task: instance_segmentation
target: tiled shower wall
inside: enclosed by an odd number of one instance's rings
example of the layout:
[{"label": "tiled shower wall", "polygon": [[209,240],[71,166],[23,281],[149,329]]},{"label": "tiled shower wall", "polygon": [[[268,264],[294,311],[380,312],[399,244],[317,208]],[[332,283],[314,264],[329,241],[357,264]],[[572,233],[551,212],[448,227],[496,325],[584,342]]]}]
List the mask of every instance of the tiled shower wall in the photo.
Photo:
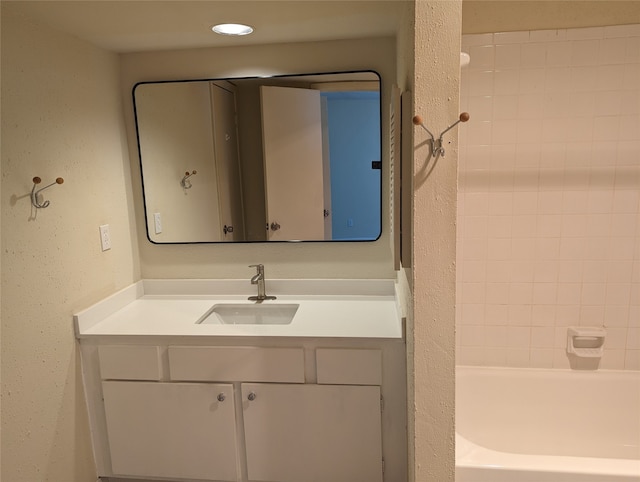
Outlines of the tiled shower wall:
[{"label": "tiled shower wall", "polygon": [[565,350],[568,325],[605,326],[607,334],[601,368],[640,370],[640,25],[595,28],[515,32],[463,36],[463,50],[471,55],[471,64],[462,70],[461,109],[470,113],[472,120],[460,126],[457,293],[457,364],[476,365],[569,368]]}]

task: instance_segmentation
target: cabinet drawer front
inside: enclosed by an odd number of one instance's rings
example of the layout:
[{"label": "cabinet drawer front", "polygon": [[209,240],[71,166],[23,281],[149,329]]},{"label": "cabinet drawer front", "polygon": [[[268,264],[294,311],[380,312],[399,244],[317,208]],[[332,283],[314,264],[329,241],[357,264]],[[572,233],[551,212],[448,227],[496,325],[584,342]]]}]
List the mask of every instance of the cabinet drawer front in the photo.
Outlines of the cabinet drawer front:
[{"label": "cabinet drawer front", "polygon": [[101,377],[103,379],[140,380],[161,380],[161,366],[158,346],[122,346],[100,346],[98,349]]},{"label": "cabinet drawer front", "polygon": [[236,381],[304,383],[304,352],[302,348],[270,348],[248,347],[210,347],[172,346],[168,348],[171,381]]},{"label": "cabinet drawer front", "polygon": [[317,379],[317,384],[373,385],[382,385],[382,355],[380,350],[362,349],[316,349]]}]

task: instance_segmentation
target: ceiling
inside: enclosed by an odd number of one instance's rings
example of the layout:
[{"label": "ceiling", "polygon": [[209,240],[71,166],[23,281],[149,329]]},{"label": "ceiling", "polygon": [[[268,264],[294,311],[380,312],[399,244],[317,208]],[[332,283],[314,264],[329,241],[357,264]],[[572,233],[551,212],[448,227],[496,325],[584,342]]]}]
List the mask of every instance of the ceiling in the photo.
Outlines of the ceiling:
[{"label": "ceiling", "polygon": [[[349,1],[327,0],[297,0],[293,1],[249,0],[222,1],[216,0],[131,0],[126,1],[96,0],[66,1],[52,0],[2,0],[2,8],[30,17],[39,22],[86,40],[104,49],[116,52],[126,52],[305,41],[394,36],[398,27],[403,9],[409,3],[403,0],[361,0]],[[210,28],[214,23],[247,23],[256,29],[252,35],[241,37],[220,36],[211,32]]]}]

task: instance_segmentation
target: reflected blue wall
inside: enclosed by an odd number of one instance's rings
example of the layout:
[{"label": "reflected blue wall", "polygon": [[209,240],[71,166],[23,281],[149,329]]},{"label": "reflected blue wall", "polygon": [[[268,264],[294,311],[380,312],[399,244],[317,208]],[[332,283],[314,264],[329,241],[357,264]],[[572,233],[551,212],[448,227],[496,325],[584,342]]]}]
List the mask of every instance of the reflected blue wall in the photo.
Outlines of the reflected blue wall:
[{"label": "reflected blue wall", "polygon": [[331,179],[332,229],[332,240],[350,239],[377,239],[381,232],[381,169],[372,169],[372,161],[381,161],[380,142],[380,96],[378,92],[329,92],[321,94],[326,100],[327,110]]}]

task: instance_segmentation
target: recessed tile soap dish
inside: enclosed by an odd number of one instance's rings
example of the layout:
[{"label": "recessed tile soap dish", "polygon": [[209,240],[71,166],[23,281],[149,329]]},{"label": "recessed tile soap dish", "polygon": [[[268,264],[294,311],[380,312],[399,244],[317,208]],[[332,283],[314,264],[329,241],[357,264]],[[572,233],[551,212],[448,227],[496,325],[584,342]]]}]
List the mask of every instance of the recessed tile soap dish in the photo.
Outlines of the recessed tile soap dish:
[{"label": "recessed tile soap dish", "polygon": [[606,332],[604,328],[600,327],[568,327],[567,336],[567,354],[583,358],[601,358],[603,354]]}]

